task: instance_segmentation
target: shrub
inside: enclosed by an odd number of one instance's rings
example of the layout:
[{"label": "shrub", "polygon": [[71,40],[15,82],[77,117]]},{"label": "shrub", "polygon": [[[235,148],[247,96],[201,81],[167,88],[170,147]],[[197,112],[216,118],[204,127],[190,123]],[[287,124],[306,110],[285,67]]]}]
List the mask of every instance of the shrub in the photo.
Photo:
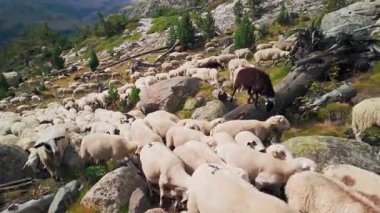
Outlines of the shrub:
[{"label": "shrub", "polygon": [[264,37],[270,33],[270,30],[268,25],[267,24],[263,24],[259,26],[258,31],[261,37]]},{"label": "shrub", "polygon": [[99,65],[99,61],[97,57],[96,52],[92,49],[91,48],[89,55],[89,59],[88,64],[91,70],[93,71],[97,70],[96,69]]},{"label": "shrub", "polygon": [[117,88],[113,86],[111,86],[108,88],[108,92],[106,96],[106,102],[112,106],[115,106],[118,101],[120,96],[119,96]]},{"label": "shrub", "polygon": [[106,170],[104,166],[90,166],[85,169],[84,174],[85,179],[89,181],[92,184],[96,183],[102,177],[106,174]]},{"label": "shrub", "polygon": [[173,26],[169,28],[168,36],[166,42],[166,46],[170,46],[170,47],[174,45],[177,39],[176,31],[174,26]]},{"label": "shrub", "polygon": [[239,0],[234,4],[233,11],[233,12],[236,17],[235,22],[238,23],[239,23],[241,19],[243,16],[243,14],[244,8],[242,3],[241,0]]},{"label": "shrub", "polygon": [[140,96],[139,98],[140,90],[140,89],[135,87],[133,88],[132,89],[132,90],[129,96],[128,97],[128,104],[134,106],[139,100],[140,102]]},{"label": "shrub", "polygon": [[174,8],[169,6],[163,5],[159,5],[154,8],[149,16],[153,18],[161,17],[166,16],[171,16],[178,15],[180,12],[180,10]]},{"label": "shrub", "polygon": [[176,30],[176,34],[178,39],[180,43],[183,47],[188,47],[194,43],[195,39],[195,30],[193,26],[193,24],[191,20],[190,15],[188,12],[184,12],[178,22]]},{"label": "shrub", "polygon": [[245,48],[251,48],[255,43],[254,28],[251,23],[247,14],[245,14],[240,22],[238,26],[238,29],[236,30],[234,38],[235,42],[235,47],[236,49]]},{"label": "shrub", "polygon": [[253,18],[257,18],[261,16],[262,10],[262,6],[263,0],[247,0],[246,4],[249,9],[250,13],[250,17]]},{"label": "shrub", "polygon": [[216,29],[215,25],[215,21],[211,13],[209,11],[205,17],[199,17],[196,19],[196,23],[205,36],[207,40],[208,40],[212,39],[215,35]]},{"label": "shrub", "polygon": [[276,20],[277,23],[281,25],[285,25],[290,23],[290,18],[286,7],[284,3],[281,6],[280,12],[277,17]]}]

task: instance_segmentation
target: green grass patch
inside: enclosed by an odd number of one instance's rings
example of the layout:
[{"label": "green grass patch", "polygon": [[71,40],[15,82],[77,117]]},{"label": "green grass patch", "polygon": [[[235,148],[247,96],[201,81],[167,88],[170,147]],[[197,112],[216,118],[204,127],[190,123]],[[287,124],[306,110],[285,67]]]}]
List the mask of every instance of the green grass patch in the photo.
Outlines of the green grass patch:
[{"label": "green grass patch", "polygon": [[273,85],[275,85],[279,82],[289,73],[290,69],[289,65],[286,65],[285,62],[281,62],[279,65],[279,66],[269,68],[267,71],[267,72],[269,75]]},{"label": "green grass patch", "polygon": [[136,33],[136,32],[131,34],[122,36],[114,36],[106,40],[100,44],[94,49],[97,51],[101,51],[107,49],[111,49],[120,45],[124,42],[127,41],[136,41],[140,39],[141,37],[141,33]]},{"label": "green grass patch", "polygon": [[169,28],[169,27],[173,26],[177,23],[178,19],[178,16],[162,16],[164,17],[159,17],[152,20],[152,25],[150,29],[149,29],[147,33],[149,34],[158,32],[162,32]]},{"label": "green grass patch", "polygon": [[341,120],[345,123],[348,123],[349,121],[351,111],[352,107],[348,104],[344,103],[329,103],[324,107],[320,109],[319,110],[317,113],[317,118],[322,121],[338,119],[340,118],[333,118],[334,117],[340,117]]},{"label": "green grass patch", "polygon": [[178,118],[182,119],[186,119],[191,118],[192,114],[193,114],[193,110],[181,109],[183,110],[178,111],[176,114]]},{"label": "green grass patch", "polygon": [[329,136],[342,137],[346,137],[345,132],[350,128],[346,126],[341,126],[339,127],[329,123],[323,124],[325,123],[317,123],[315,124],[308,124],[302,127],[301,125],[299,128],[293,128],[289,131],[286,131],[283,135],[282,139],[284,141],[291,138],[301,136],[311,136],[316,135]]},{"label": "green grass patch", "polygon": [[206,100],[212,100],[212,91],[215,89],[213,85],[203,82],[201,82],[200,85],[200,89],[196,96],[201,96],[206,98]]}]

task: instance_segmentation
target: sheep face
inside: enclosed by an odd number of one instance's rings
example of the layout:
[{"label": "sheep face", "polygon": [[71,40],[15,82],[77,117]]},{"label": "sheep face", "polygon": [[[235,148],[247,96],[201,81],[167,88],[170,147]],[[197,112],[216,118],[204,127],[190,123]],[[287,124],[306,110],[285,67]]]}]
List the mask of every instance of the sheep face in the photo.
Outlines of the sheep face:
[{"label": "sheep face", "polygon": [[54,138],[53,138],[46,141],[40,142],[35,145],[34,148],[38,148],[43,147],[45,152],[50,159],[53,160],[55,165],[60,165],[61,161],[62,154],[58,144],[61,143],[61,140],[66,140],[68,139],[64,136],[59,136]]},{"label": "sheep face", "polygon": [[273,116],[268,119],[269,123],[273,126],[280,130],[286,130],[290,129],[290,124],[288,120],[283,116],[281,115],[276,115],[278,116]]}]

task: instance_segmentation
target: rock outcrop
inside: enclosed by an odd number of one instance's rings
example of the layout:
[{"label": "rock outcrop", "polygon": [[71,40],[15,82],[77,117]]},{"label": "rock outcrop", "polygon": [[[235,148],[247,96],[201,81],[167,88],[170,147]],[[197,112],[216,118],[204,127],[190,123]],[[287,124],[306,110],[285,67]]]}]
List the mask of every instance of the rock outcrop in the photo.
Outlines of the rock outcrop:
[{"label": "rock outcrop", "polygon": [[[333,12],[326,14],[323,18],[321,24],[321,28],[326,34],[326,36],[335,36],[340,33],[348,33],[352,34],[353,31],[370,25],[375,24],[380,14],[380,1],[375,1],[365,0],[350,5]],[[358,38],[368,37],[370,32],[367,30],[363,30],[355,34]]]},{"label": "rock outcrop", "polygon": [[17,146],[15,145],[6,145],[0,144],[0,166],[1,164],[0,171],[0,184],[18,180],[29,177],[33,177],[35,176],[31,168],[24,168],[23,170],[23,167],[28,158],[28,156],[26,152]]},{"label": "rock outcrop", "polygon": [[17,87],[20,83],[22,79],[21,78],[20,74],[14,71],[12,72],[4,72],[3,74],[9,86],[13,87]]},{"label": "rock outcrop", "polygon": [[207,102],[205,106],[198,108],[195,110],[191,117],[193,119],[204,119],[210,121],[217,118],[223,117],[223,115],[232,110],[235,107],[230,103],[224,103],[218,100],[215,100]]},{"label": "rock outcrop", "polygon": [[189,96],[193,96],[199,91],[200,80],[195,78],[181,77],[177,77],[167,80],[161,81],[141,91],[140,96],[141,110],[146,114],[160,109],[165,110],[172,113],[182,109],[187,97]]},{"label": "rock outcrop", "polygon": [[362,168],[376,173],[380,173],[380,160],[373,148],[368,144],[348,139],[329,136],[305,136],[299,137],[292,138],[284,142],[289,148],[295,157],[307,157],[318,163],[318,171],[329,165],[336,164],[348,164]]},{"label": "rock outcrop", "polygon": [[126,207],[131,196],[134,191],[138,188],[142,189],[143,191],[147,190],[146,183],[142,177],[137,173],[137,169],[131,166],[119,168],[107,174],[98,181],[85,195],[81,201],[81,204],[87,208],[94,209],[98,210],[102,212],[119,212],[121,208]]}]

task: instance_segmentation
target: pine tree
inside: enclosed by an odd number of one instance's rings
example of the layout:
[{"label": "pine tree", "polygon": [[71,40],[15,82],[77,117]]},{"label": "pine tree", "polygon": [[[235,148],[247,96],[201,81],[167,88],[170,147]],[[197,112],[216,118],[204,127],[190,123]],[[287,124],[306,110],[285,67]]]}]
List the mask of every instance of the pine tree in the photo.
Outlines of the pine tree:
[{"label": "pine tree", "polygon": [[245,13],[242,18],[235,33],[234,39],[235,41],[235,47],[236,49],[245,48],[251,48],[255,43],[254,28],[249,18],[248,14]]},{"label": "pine tree", "polygon": [[233,10],[234,14],[236,17],[235,22],[238,23],[239,23],[243,15],[243,12],[244,8],[242,3],[241,0],[238,0],[234,5]]},{"label": "pine tree", "polygon": [[64,66],[65,60],[60,56],[61,52],[59,48],[57,47],[53,47],[50,51],[50,61],[51,63],[54,68],[60,69],[64,68]]},{"label": "pine tree", "polygon": [[183,47],[189,47],[189,45],[193,44],[195,39],[195,30],[193,26],[193,24],[190,18],[190,14],[188,12],[184,12],[180,18],[180,19],[177,26],[177,32],[176,32],[178,40]]},{"label": "pine tree", "polygon": [[281,25],[285,25],[290,23],[289,15],[286,7],[284,3],[283,3],[281,7],[280,12],[277,17],[276,19],[277,23],[279,23]]},{"label": "pine tree", "polygon": [[173,26],[169,28],[168,36],[166,42],[166,46],[169,46],[170,47],[174,45],[177,39],[177,37],[176,30],[174,26]]},{"label": "pine tree", "polygon": [[215,35],[216,29],[215,25],[215,21],[211,13],[212,12],[208,12],[205,17],[199,17],[197,20],[197,25],[201,30],[205,36],[207,40],[208,40],[212,39]]},{"label": "pine tree", "polygon": [[94,71],[95,71],[99,64],[99,61],[97,57],[96,52],[92,49],[91,48],[89,55],[90,53],[88,64],[91,70]]},{"label": "pine tree", "polygon": [[250,17],[253,19],[259,17],[260,17],[261,13],[263,0],[247,0],[246,4],[249,9],[250,13]]}]

